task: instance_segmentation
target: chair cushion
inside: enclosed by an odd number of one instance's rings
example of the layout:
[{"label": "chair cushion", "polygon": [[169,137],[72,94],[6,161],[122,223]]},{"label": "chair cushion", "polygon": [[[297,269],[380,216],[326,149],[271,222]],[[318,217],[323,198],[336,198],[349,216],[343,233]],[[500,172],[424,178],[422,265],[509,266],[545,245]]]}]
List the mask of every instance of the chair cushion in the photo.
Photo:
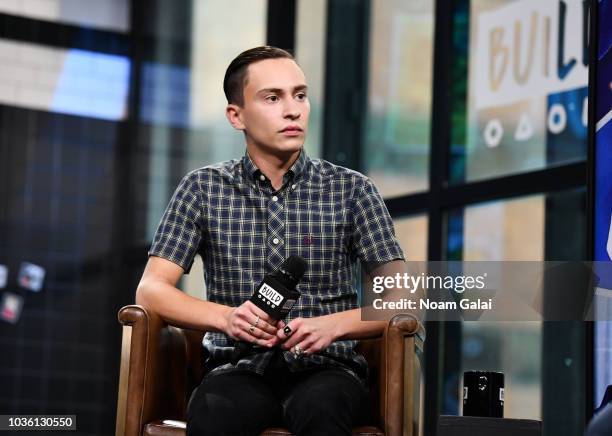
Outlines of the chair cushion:
[{"label": "chair cushion", "polygon": [[[186,423],[181,421],[163,420],[165,421],[155,421],[146,425],[143,434],[145,436],[185,436]],[[370,426],[354,427],[352,434],[355,436],[384,436],[384,433],[376,427]],[[262,436],[290,436],[291,434],[286,429],[278,428],[268,428],[262,434]]]},{"label": "chair cushion", "polygon": [[150,423],[145,426],[143,434],[145,436],[186,436],[186,423],[181,421],[167,420],[163,421],[155,421]]},{"label": "chair cushion", "polygon": [[[379,429],[375,427],[371,426],[363,426],[354,428],[352,432],[353,436],[384,436],[384,433]],[[288,430],[281,428],[269,428],[264,431],[260,436],[291,436],[291,434]]]}]

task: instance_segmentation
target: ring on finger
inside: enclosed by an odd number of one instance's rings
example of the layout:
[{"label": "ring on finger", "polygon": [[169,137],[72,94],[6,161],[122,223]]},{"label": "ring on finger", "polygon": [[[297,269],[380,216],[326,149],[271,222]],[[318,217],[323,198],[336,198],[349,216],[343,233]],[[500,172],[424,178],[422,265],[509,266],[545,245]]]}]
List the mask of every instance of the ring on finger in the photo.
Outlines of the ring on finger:
[{"label": "ring on finger", "polygon": [[299,345],[300,344],[298,344],[294,346],[294,353],[293,353],[296,358],[300,358],[304,352]]},{"label": "ring on finger", "polygon": [[257,318],[254,324],[255,327],[257,327],[260,321],[260,317],[261,316],[257,315]]},{"label": "ring on finger", "polygon": [[254,324],[253,326],[252,324],[249,329],[249,333],[252,335],[253,335],[255,328]]}]

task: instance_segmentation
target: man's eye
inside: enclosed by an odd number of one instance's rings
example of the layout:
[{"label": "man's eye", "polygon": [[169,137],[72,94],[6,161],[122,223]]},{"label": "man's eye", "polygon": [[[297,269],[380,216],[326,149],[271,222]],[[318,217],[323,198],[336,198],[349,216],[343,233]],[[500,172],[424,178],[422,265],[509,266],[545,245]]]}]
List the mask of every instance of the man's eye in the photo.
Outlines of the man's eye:
[{"label": "man's eye", "polygon": [[297,94],[296,97],[298,100],[302,101],[306,99],[307,99],[307,95],[304,93],[299,93],[301,94]]},{"label": "man's eye", "polygon": [[269,101],[274,102],[278,101],[278,96],[274,95],[272,95],[265,98]]}]

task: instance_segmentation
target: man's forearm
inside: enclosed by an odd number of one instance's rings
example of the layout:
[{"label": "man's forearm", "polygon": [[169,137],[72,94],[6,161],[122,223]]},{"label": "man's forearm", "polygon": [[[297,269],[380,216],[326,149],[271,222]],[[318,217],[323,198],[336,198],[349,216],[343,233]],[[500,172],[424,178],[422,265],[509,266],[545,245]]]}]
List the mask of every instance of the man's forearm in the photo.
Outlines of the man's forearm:
[{"label": "man's forearm", "polygon": [[136,303],[142,305],[158,314],[168,323],[180,327],[204,331],[225,331],[228,314],[233,308],[208,301],[201,300],[184,293],[175,287],[161,281],[143,281],[139,284],[136,295]]},{"label": "man's forearm", "polygon": [[[335,335],[339,339],[361,339],[378,336],[382,332],[388,323],[388,320],[370,320],[366,321],[362,320],[362,308],[355,309],[328,315],[330,323],[333,326]],[[407,267],[404,261],[396,260],[384,264],[376,268],[368,278],[371,282],[373,276],[393,277],[397,274],[402,274],[407,271]],[[403,293],[405,291],[392,288],[386,291],[387,296],[399,293]],[[421,313],[417,310],[413,310],[408,312],[418,319],[421,319]],[[420,288],[413,298],[417,299],[422,297],[423,292]]]},{"label": "man's forearm", "polygon": [[325,316],[329,318],[330,325],[332,325],[334,330],[334,335],[337,340],[350,339],[364,339],[379,336],[384,330],[387,324],[387,321],[363,321],[361,318],[361,308],[354,309]]},{"label": "man's forearm", "polygon": [[279,341],[276,335],[278,329],[270,324],[270,320],[267,314],[248,300],[238,307],[231,307],[199,299],[183,293],[170,282],[149,277],[142,279],[137,291],[136,302],[155,312],[171,325],[202,331],[212,332],[221,332],[236,340],[246,341],[264,347],[274,347]]}]

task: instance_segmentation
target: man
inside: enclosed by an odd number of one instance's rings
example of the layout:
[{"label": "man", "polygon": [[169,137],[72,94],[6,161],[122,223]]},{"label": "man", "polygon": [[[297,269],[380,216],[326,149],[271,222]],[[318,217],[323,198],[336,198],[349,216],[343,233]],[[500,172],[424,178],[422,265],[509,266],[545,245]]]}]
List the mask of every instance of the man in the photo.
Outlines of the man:
[{"label": "man", "polygon": [[[375,187],[365,176],[322,160],[310,160],[303,149],[310,108],[304,74],[290,54],[274,47],[259,47],[243,52],[228,66],[223,86],[228,101],[226,116],[233,127],[244,132],[246,151],[245,157],[192,171],[181,181],[163,217],[149,253],[149,260],[137,291],[136,300],[172,324],[206,331],[204,343],[208,372],[192,396],[188,409],[188,434],[257,434],[268,426],[287,426],[295,435],[351,434],[351,429],[368,411],[365,383],[367,368],[364,358],[354,352],[355,339],[378,335],[386,323],[362,320],[352,279],[354,260],[359,259],[369,272],[383,265],[403,264],[403,255],[395,237],[391,219]],[[276,270],[293,253],[307,260],[307,272],[298,287],[301,296],[286,320],[276,322],[247,300],[266,274]],[[199,252],[204,262],[208,301],[198,300],[174,288],[183,273],[189,271],[194,258]],[[254,344],[253,352],[233,364],[230,357],[237,339]]]}]

